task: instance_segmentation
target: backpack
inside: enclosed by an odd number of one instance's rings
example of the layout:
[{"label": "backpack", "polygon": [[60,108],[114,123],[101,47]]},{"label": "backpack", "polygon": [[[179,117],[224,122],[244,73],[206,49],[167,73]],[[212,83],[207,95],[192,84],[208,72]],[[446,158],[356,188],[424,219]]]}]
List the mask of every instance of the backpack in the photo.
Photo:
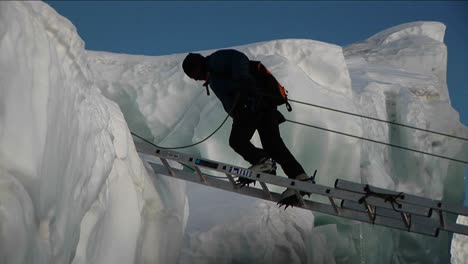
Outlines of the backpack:
[{"label": "backpack", "polygon": [[292,108],[288,101],[287,94],[287,90],[282,86],[265,66],[259,61],[250,61],[250,70],[252,74],[256,80],[260,81],[262,88],[262,94],[267,101],[276,106],[280,105],[285,104],[287,110],[290,112],[292,111]]}]

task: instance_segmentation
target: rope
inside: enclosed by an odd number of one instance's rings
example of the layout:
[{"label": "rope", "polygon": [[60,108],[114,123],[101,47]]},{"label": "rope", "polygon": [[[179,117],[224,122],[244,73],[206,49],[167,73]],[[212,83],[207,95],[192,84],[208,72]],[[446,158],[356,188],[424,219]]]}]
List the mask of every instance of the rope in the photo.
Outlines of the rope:
[{"label": "rope", "polygon": [[162,149],[170,150],[187,148],[195,146],[204,142],[210,138],[224,125],[227,120],[229,116],[230,115],[227,115],[223,122],[219,125],[217,129],[215,130],[209,135],[204,139],[198,142],[191,144],[183,146],[173,147],[164,147],[157,145],[150,141],[142,137],[131,131],[130,131],[132,135],[138,138],[151,145],[159,148]]},{"label": "rope", "polygon": [[[456,159],[444,156],[418,150],[402,146],[370,139],[349,134],[316,126],[292,120],[286,119],[288,122],[309,127],[322,130],[329,132],[351,137],[370,142],[380,144],[413,152],[431,156],[452,161],[465,164],[468,164],[468,161]],[[391,124],[405,127],[427,132],[441,135],[454,138],[468,141],[468,139],[454,136],[442,133],[410,126],[393,122],[365,116],[330,108],[317,105],[289,99],[289,101],[306,105],[320,108],[328,110],[351,115]],[[159,148],[164,149],[171,150],[187,148],[195,146],[200,144],[204,142],[213,136],[225,123],[230,115],[228,114],[221,124],[209,135],[204,139],[198,142],[191,144],[183,146],[173,147],[163,147],[155,144],[142,137],[131,131],[130,131],[132,135],[136,137],[141,139],[147,143]],[[239,94],[237,94],[231,112],[235,107],[239,98]],[[263,94],[261,95],[272,96],[267,94]]]},{"label": "rope", "polygon": [[[132,135],[142,140],[151,145],[159,148],[168,150],[181,149],[192,147],[200,144],[204,142],[213,136],[225,123],[229,117],[230,115],[234,110],[237,104],[240,97],[240,93],[237,93],[232,106],[229,112],[225,118],[219,126],[209,135],[204,139],[198,142],[191,144],[182,146],[174,147],[164,147],[157,145],[150,141],[142,137],[131,131],[130,131]],[[206,86],[208,92],[208,86]]]},{"label": "rope", "polygon": [[401,149],[418,153],[448,160],[465,164],[468,164],[468,161],[455,159],[444,156],[439,155],[414,149],[393,144],[379,141],[362,137],[357,136],[337,131],[320,127],[295,121],[293,120],[286,119],[288,122],[297,124],[305,126],[330,132],[342,135],[359,139],[375,143],[384,145]]},{"label": "rope", "polygon": [[[336,109],[319,105],[301,101],[288,98],[288,101],[299,104],[301,104],[314,107],[323,109],[340,113],[372,120],[387,123],[393,125],[400,126],[417,130],[429,133],[431,133],[444,136],[461,140],[466,141],[468,142],[468,138],[465,138],[452,135],[445,133],[435,131],[416,127],[400,123],[390,121],[376,118],[362,115],[354,113]],[[275,95],[264,93],[257,93],[263,96],[272,97],[276,97],[280,97]]]},{"label": "rope", "polygon": [[350,112],[335,109],[318,105],[310,103],[303,102],[295,100],[289,99],[289,101],[300,104],[306,105],[323,109],[331,111],[337,112],[354,116],[372,120],[387,123],[393,125],[395,125],[413,129],[421,131],[435,134],[449,137],[465,141],[468,141],[468,138],[465,138],[451,135],[444,133],[439,132],[420,128],[399,123],[390,121],[362,115]]}]

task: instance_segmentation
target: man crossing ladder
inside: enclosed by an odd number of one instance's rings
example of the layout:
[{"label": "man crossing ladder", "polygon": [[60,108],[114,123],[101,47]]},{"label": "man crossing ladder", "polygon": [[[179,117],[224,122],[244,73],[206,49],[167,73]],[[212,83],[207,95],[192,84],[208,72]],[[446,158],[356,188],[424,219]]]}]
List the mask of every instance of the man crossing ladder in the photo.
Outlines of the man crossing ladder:
[{"label": "man crossing ladder", "polygon": [[[182,64],[185,74],[192,79],[203,82],[209,96],[208,84],[219,99],[225,110],[233,119],[233,123],[229,141],[230,147],[252,165],[249,169],[257,171],[276,175],[276,161],[280,164],[288,178],[304,181],[312,181],[303,168],[287,148],[280,135],[279,125],[285,121],[284,117],[277,109],[277,105],[285,103],[289,110],[291,109],[285,96],[284,89],[260,62],[252,61],[242,52],[232,49],[217,51],[206,57],[196,53],[189,53],[185,58]],[[282,194],[279,206],[297,206],[299,202],[294,190],[288,188]],[[278,85],[285,99],[278,102],[274,97],[265,96],[265,92],[271,91],[278,88],[270,86]],[[257,148],[250,141],[256,130],[258,132],[263,148]],[[242,187],[256,181],[239,177],[237,183]]]}]

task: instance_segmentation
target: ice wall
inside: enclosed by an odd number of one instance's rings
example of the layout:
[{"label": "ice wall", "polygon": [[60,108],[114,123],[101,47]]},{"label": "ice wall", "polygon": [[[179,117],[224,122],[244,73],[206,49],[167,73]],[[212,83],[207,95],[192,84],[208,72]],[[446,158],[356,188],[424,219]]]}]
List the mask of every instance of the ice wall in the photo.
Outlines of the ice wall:
[{"label": "ice wall", "polygon": [[[0,2],[0,256],[1,263],[253,263],[257,262],[284,263],[285,259],[301,263],[449,263],[450,236],[444,234],[438,238],[431,238],[321,215],[298,209],[279,210],[274,204],[192,185],[187,191],[184,183],[160,177],[150,177],[136,154],[128,128],[154,142],[166,146],[188,144],[203,138],[216,128],[226,115],[215,96],[207,97],[203,87],[184,76],[180,65],[185,54],[155,57],[137,56],[87,51],[72,24],[42,2]],[[290,98],[466,137],[468,132],[460,123],[456,111],[451,107],[446,84],[446,48],[443,42],[444,27],[441,23],[423,22],[402,25],[379,33],[365,41],[343,48],[335,45],[309,40],[280,40],[235,47],[254,59],[261,60],[288,89]],[[318,169],[317,182],[332,186],[336,177],[453,202],[462,202],[464,166],[431,157],[397,150],[321,131],[285,123],[280,128],[286,143],[308,172]],[[409,130],[295,104],[292,114],[281,109],[287,118],[347,133],[465,160],[466,146],[452,139]],[[231,120],[205,144],[184,151],[208,158],[241,165],[248,165],[227,146]],[[463,259],[455,249],[453,259]]]},{"label": "ice wall", "polygon": [[[185,76],[181,68],[181,62],[186,54],[156,57],[119,55],[100,52],[89,52],[89,64],[96,77],[96,82],[106,96],[119,103],[131,129],[136,133],[144,136],[163,146],[179,146],[201,140],[218,126],[226,115],[216,97],[206,95],[205,89]],[[219,202],[225,194],[213,195],[206,197],[190,196],[190,218],[194,226],[210,221],[213,229],[199,235],[204,238],[194,239],[194,230],[187,230],[187,248],[183,249],[182,263],[187,263],[189,259],[196,259],[202,263],[208,261],[233,262],[238,261],[259,262],[268,259],[275,263],[279,263],[288,258],[303,262],[307,260],[307,234],[293,239],[284,239],[283,245],[277,244],[281,237],[291,237],[310,233],[314,216],[308,211],[292,211],[282,212],[280,220],[274,222],[253,221],[258,216],[281,212],[270,202],[264,206],[256,200],[245,203],[241,198],[227,195],[233,202]],[[357,111],[351,99],[351,84],[341,47],[334,45],[308,40],[283,40],[253,44],[236,48],[246,53],[250,58],[261,60],[285,86],[291,89],[290,97],[314,103],[336,107],[353,112]],[[281,129],[286,141],[308,172],[313,172],[314,168],[322,172],[319,177],[322,183],[332,185],[337,176],[346,170],[347,176],[357,178],[359,174],[360,145],[357,140],[285,124]],[[292,113],[284,112],[288,118],[320,125],[326,128],[345,131],[359,136],[362,132],[357,121],[331,113],[296,105]],[[247,166],[227,145],[231,123],[230,119],[225,126],[206,143],[185,151],[211,159]],[[195,217],[206,208],[227,212],[230,217],[218,217],[219,222]],[[250,240],[256,241],[246,244],[253,247],[246,251],[246,246],[238,244]],[[226,240],[224,231],[229,232],[233,240]],[[268,233],[273,229],[280,229],[278,235]],[[300,219],[309,226],[295,224]],[[252,232],[253,229],[262,230],[261,234]],[[201,51],[206,55],[213,51]],[[253,252],[265,252],[259,256]],[[249,225],[252,229],[242,230]],[[233,252],[227,255],[228,248]],[[212,246],[221,242],[219,247]],[[212,230],[225,230],[220,232]]]},{"label": "ice wall", "polygon": [[[421,128],[466,137],[468,131],[459,121],[459,115],[450,105],[446,80],[446,69],[447,51],[443,41],[445,25],[435,22],[416,22],[397,26],[376,34],[363,42],[345,47],[344,52],[353,84],[355,99],[361,105],[360,110],[361,114]],[[463,176],[466,167],[462,164],[411,152],[365,143],[361,164],[361,177],[363,182],[427,197],[461,204],[463,200]],[[405,128],[385,125],[370,121],[364,121],[364,136],[430,153],[466,160],[466,143],[456,139]],[[449,263],[448,252],[451,236],[444,232],[439,239],[420,239],[403,232],[392,232],[384,235],[376,233],[371,230],[364,230],[369,233],[370,241],[378,241],[375,235],[393,237],[374,250],[375,256],[365,256],[371,262],[376,261],[392,248],[399,249],[391,256],[393,260],[418,261],[424,263]],[[425,255],[421,253],[416,259],[413,254],[424,251],[432,253]],[[412,246],[413,241],[417,241],[418,249]],[[371,249],[373,245],[363,244]]]},{"label": "ice wall", "polygon": [[0,263],[126,263],[139,262],[166,263],[173,262],[179,251],[185,220],[185,196],[183,191],[162,197],[156,186],[164,186],[165,191],[183,190],[183,186],[174,186],[162,180],[151,181],[138,157],[125,121],[118,105],[104,97],[94,83],[94,78],[86,64],[84,44],[71,23],[42,2],[0,2],[0,197]]},{"label": "ice wall", "polygon": [[[245,53],[252,59],[261,60],[289,90],[290,98],[351,112],[465,137],[468,131],[459,122],[458,113],[451,107],[446,84],[446,48],[443,42],[445,26],[434,22],[420,22],[402,25],[379,33],[365,41],[345,48],[310,40],[280,40],[235,47]],[[299,210],[283,211],[279,217],[272,204],[208,190],[189,189],[190,216],[181,263],[193,261],[203,263],[258,262],[263,260],[281,264],[285,256],[303,263],[413,263],[443,263],[449,261],[450,236],[444,233],[438,238],[429,238],[390,229],[351,222]],[[217,127],[226,115],[217,99],[207,96],[203,87],[185,76],[180,66],[185,54],[155,57],[121,55],[99,52],[89,52],[89,64],[96,76],[98,85],[106,96],[119,103],[131,129],[163,146],[180,146],[201,140]],[[434,157],[408,152],[286,123],[281,128],[284,140],[308,172],[319,169],[318,182],[331,186],[337,177],[424,196],[458,203],[462,202],[464,166]],[[347,133],[450,157],[465,159],[466,145],[457,140],[299,105],[293,104],[294,111],[290,114],[281,109],[287,118]],[[248,165],[228,147],[227,141],[231,125],[230,121],[206,143],[185,151],[208,158],[241,165]],[[274,222],[262,221],[267,214],[279,219]],[[287,239],[297,233],[303,234],[296,240]],[[314,226],[307,226],[305,219],[314,220]],[[199,51],[206,56],[215,50]],[[278,238],[272,230],[281,230]],[[258,138],[254,138],[255,143],[260,145]],[[299,253],[304,249],[307,254]]]}]

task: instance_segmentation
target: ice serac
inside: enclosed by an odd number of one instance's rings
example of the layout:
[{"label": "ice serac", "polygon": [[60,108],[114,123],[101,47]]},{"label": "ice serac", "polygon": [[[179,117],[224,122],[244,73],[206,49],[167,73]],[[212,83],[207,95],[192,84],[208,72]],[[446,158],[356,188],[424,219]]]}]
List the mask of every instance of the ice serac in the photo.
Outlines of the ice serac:
[{"label": "ice serac", "polygon": [[[466,128],[460,124],[457,112],[451,107],[446,84],[446,48],[442,41],[445,25],[432,22],[422,22],[402,25],[382,32],[361,43],[357,43],[343,49],[335,45],[309,40],[278,40],[235,47],[253,59],[262,61],[289,91],[289,98],[455,135],[467,136]],[[124,115],[133,131],[163,146],[179,146],[199,141],[215,130],[226,115],[217,99],[206,95],[204,88],[186,77],[179,65],[186,54],[156,57],[121,55],[99,52],[88,52],[88,62],[104,95],[119,103]],[[366,142],[331,133],[286,123],[281,128],[284,140],[308,172],[318,169],[318,183],[332,186],[336,178],[340,178],[457,203],[461,202],[463,190],[463,166],[449,161]],[[321,215],[299,210],[283,212],[273,224],[281,231],[281,254],[304,263],[410,263],[414,262],[429,263],[449,262],[450,237],[444,233],[438,238],[431,238]],[[274,258],[278,252],[270,250],[278,245],[278,240],[269,228],[269,223],[254,220],[272,212],[259,205],[266,203],[205,189],[192,187],[188,190],[190,214],[181,262],[185,264],[189,260],[230,262],[237,261],[254,262],[262,258],[273,263],[282,263],[282,257]],[[454,139],[340,114],[293,103],[294,112],[288,113],[281,109],[287,118],[346,133],[460,159],[465,159],[466,145]],[[227,124],[206,143],[184,151],[207,158],[240,165],[248,166],[227,144],[231,123],[229,119]],[[314,228],[295,223],[299,219],[314,220]],[[305,235],[293,240],[287,238],[308,230]],[[198,51],[207,56],[215,50]],[[297,253],[298,248],[305,248],[306,254]],[[253,143],[261,145],[256,135]],[[252,248],[258,249],[264,254],[260,255]],[[260,230],[253,234],[246,230]]]},{"label": "ice serac", "polygon": [[[446,72],[447,50],[443,42],[445,25],[435,22],[417,22],[397,26],[376,34],[365,41],[345,47],[344,52],[353,84],[354,100],[358,104],[361,114],[461,137],[467,137],[467,129],[459,122],[459,114],[451,107],[446,81]],[[463,177],[465,168],[463,164],[425,155],[367,143],[362,143],[363,149],[361,163],[361,181],[382,187],[392,189],[458,204],[463,204]],[[450,261],[449,252],[451,236],[443,232],[439,238],[426,238],[402,232],[379,229],[376,233],[373,227],[362,225],[360,233],[367,236],[360,242],[364,257],[369,263],[387,260],[405,262],[417,261],[423,263],[446,263]],[[467,145],[464,141],[411,129],[381,124],[366,120],[363,124],[364,136],[390,143],[465,161]],[[378,247],[369,243],[378,240],[378,236],[390,238],[380,242]]]},{"label": "ice serac", "polygon": [[[43,2],[0,2],[0,234],[0,258],[3,263],[234,263],[282,263],[287,260],[303,263],[449,263],[450,236],[442,232],[440,238],[432,238],[322,215],[299,209],[280,210],[272,203],[208,188],[191,186],[180,181],[151,176],[137,155],[129,129],[163,146],[178,146],[200,141],[218,126],[226,114],[214,96],[207,96],[202,85],[185,77],[180,66],[185,54],[152,57],[87,51],[72,24]],[[271,41],[236,47],[253,59],[262,61],[289,91],[289,98],[464,137],[468,134],[451,105],[446,83],[446,48],[443,43],[444,25],[436,22],[419,22],[397,26],[379,33],[362,42],[345,47],[310,40],[292,39]],[[317,182],[332,187],[335,179],[340,178],[456,203],[462,203],[464,166],[450,161],[375,144],[286,122],[280,127],[284,140],[309,174],[318,169]],[[320,127],[459,159],[466,160],[467,145],[452,138],[430,134],[293,103],[293,113],[280,108],[287,118]],[[205,143],[183,151],[207,158],[247,166],[227,145],[231,123],[230,119],[223,128]],[[464,259],[462,237],[455,237],[452,251],[454,264]],[[206,55],[215,50],[199,51]],[[256,135],[253,143],[261,145]]]},{"label": "ice serac", "polygon": [[[185,197],[183,191],[164,196],[155,188],[146,171],[137,154],[125,120],[117,104],[105,98],[95,84],[93,75],[86,64],[86,53],[83,43],[72,24],[43,2],[0,2],[0,131],[0,261],[6,263],[131,263],[146,251],[145,245],[150,243],[166,250],[165,254],[150,255],[149,262],[173,262],[178,253],[177,247],[170,248],[161,246],[169,241],[181,241],[181,236],[156,236],[150,240],[141,238],[146,229],[155,230],[164,235],[171,231],[182,233],[185,221]],[[171,226],[166,225],[167,219],[171,219]]]},{"label": "ice serac", "polygon": [[[96,82],[106,96],[119,103],[124,115],[129,122],[129,126],[134,132],[152,140],[162,146],[178,146],[200,141],[213,131],[220,123],[226,115],[219,101],[212,96],[207,96],[201,84],[187,78],[180,67],[185,54],[157,57],[119,55],[100,52],[88,52],[89,64],[96,77]],[[291,98],[354,112],[358,111],[352,101],[351,81],[341,47],[317,41],[295,39],[272,41],[252,44],[235,48],[246,53],[251,59],[261,60],[290,91]],[[277,264],[289,257],[303,263],[308,258],[304,252],[299,254],[297,248],[305,248],[307,235],[291,240],[284,240],[278,252],[271,250],[278,243],[278,239],[263,227],[264,223],[257,221],[251,224],[244,216],[254,214],[249,220],[259,213],[255,209],[261,201],[240,202],[238,197],[221,194],[239,202],[219,203],[219,196],[202,197],[197,194],[190,196],[190,226],[206,225],[201,223],[209,221],[213,230],[228,229],[233,235],[233,242],[226,238],[222,232],[203,230],[209,234],[199,234],[206,237],[199,242],[194,238],[191,243],[187,242],[189,249],[184,248],[184,259],[188,260],[192,256],[203,262],[203,256],[220,256],[226,262],[242,259],[246,261],[259,261],[259,256],[249,255],[256,249],[238,250],[236,254],[226,255],[221,249],[236,247],[246,248],[240,242],[253,239],[249,245],[259,247],[266,250],[261,256]],[[349,178],[359,178],[360,145],[357,140],[289,124],[281,127],[285,140],[307,171],[311,173],[316,169],[320,170],[319,181],[332,186],[335,179],[334,175],[341,175],[345,170]],[[282,110],[287,117],[291,119],[357,135],[362,134],[358,120],[351,120],[345,116],[295,104],[292,114]],[[228,146],[227,141],[230,131],[231,119],[225,126],[205,143],[186,151],[210,159],[247,166]],[[274,224],[282,229],[278,236],[293,237],[309,228],[295,224],[299,216],[312,222],[314,216],[308,211],[299,211],[296,215],[287,211]],[[219,222],[197,217],[207,208],[214,208],[229,215],[238,224],[231,226],[228,217],[218,217]],[[247,224],[253,229],[264,230],[262,234],[249,232],[241,229]],[[206,56],[215,50],[201,51]],[[211,247],[214,242],[220,243],[220,247]],[[196,231],[188,228],[187,236]],[[257,135],[253,142],[260,144]],[[280,254],[283,258],[275,258],[276,254]],[[283,190],[273,189],[279,193]]]},{"label": "ice serac", "polygon": [[[271,203],[259,202],[254,209],[254,213],[247,214],[231,222],[227,225],[217,225],[202,233],[195,232],[189,236],[189,247],[182,252],[180,263],[300,263],[304,263],[307,258],[307,238],[313,228],[313,218],[312,214],[304,214],[303,210],[291,209],[287,214],[275,205]],[[288,221],[291,224],[285,225]]]}]

